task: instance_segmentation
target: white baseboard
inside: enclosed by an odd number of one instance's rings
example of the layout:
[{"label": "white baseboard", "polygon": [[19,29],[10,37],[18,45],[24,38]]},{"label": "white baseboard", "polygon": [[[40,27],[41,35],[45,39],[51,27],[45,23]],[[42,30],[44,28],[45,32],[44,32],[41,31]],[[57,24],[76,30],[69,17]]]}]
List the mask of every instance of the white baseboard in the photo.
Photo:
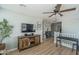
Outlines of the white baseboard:
[{"label": "white baseboard", "polygon": [[15,48],[7,50],[7,52],[11,52],[17,50],[17,48]]}]

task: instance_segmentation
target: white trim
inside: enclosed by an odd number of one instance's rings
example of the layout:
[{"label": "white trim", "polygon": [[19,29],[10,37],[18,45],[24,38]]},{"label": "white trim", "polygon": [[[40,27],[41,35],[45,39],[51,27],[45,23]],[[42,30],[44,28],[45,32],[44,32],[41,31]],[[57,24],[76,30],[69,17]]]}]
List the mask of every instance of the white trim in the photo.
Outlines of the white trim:
[{"label": "white trim", "polygon": [[7,50],[7,52],[11,52],[17,50],[17,48],[15,48]]}]

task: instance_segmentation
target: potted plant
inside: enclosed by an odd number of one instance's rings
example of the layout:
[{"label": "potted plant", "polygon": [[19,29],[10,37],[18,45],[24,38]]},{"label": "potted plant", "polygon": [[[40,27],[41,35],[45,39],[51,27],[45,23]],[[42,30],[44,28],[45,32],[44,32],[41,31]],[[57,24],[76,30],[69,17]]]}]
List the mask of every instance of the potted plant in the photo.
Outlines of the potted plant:
[{"label": "potted plant", "polygon": [[0,50],[5,49],[5,43],[2,43],[5,38],[9,37],[12,32],[12,30],[13,26],[9,25],[8,21],[6,19],[2,19],[4,20],[0,22]]}]

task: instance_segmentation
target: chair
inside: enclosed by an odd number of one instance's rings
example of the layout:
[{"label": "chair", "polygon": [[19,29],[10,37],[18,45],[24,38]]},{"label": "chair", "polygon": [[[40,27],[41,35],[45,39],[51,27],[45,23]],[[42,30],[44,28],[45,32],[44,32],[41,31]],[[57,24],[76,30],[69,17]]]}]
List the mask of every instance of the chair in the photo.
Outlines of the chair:
[{"label": "chair", "polygon": [[[75,43],[73,43],[72,46],[72,53],[73,51],[76,45],[76,47],[77,47],[79,46]],[[78,49],[79,49],[79,48],[78,48]]]}]

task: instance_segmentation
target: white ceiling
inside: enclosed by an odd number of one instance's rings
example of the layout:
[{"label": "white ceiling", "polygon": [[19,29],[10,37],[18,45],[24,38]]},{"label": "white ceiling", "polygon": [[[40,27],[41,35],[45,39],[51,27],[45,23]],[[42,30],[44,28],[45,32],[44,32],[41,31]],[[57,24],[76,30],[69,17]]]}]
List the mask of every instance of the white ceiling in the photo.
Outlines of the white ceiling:
[{"label": "white ceiling", "polygon": [[[24,5],[27,7],[20,6],[19,4],[1,4],[0,6],[9,10],[11,10],[15,12],[23,14],[27,16],[35,17],[40,18],[49,18],[47,17],[51,14],[43,14],[43,12],[49,11],[53,11],[55,6],[55,4],[28,4]],[[65,9],[74,7],[79,8],[79,5],[77,4],[66,4],[62,5],[61,9]]]}]

